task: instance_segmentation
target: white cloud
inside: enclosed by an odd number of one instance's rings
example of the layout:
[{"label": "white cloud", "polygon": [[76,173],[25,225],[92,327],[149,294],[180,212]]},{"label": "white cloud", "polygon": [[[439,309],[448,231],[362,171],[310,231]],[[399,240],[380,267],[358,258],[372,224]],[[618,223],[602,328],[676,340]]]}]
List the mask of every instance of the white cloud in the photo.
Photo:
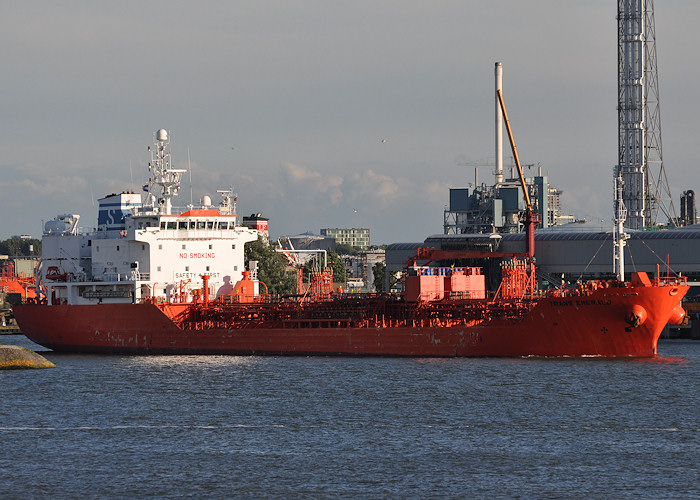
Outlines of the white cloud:
[{"label": "white cloud", "polygon": [[[118,4],[73,0],[70,9],[49,0],[9,3],[3,8],[4,90],[7,119],[0,124],[3,163],[22,167],[2,168],[0,211],[13,214],[20,205],[23,213],[3,221],[5,235],[26,232],[24,225],[60,211],[92,211],[90,200],[130,187],[129,160],[133,159],[134,184],[148,182],[143,166],[153,130],[163,127],[170,129],[177,166],[186,165],[188,147],[192,151],[193,200],[233,184],[244,210],[267,212],[280,232],[314,230],[327,225],[363,224],[372,227],[374,241],[415,241],[440,230],[449,187],[463,185],[471,174],[453,169],[454,158],[480,158],[493,155],[493,63],[499,60],[504,64],[504,89],[518,147],[525,162],[540,163],[551,172],[550,182],[565,191],[564,200],[577,214],[610,213],[610,172],[617,156],[615,5],[608,2],[506,1],[507,6],[480,2],[420,2],[416,0],[357,1],[343,3],[242,1],[168,4],[130,0]],[[691,64],[700,35],[691,25],[700,15],[700,1],[678,0],[671,5],[655,4],[658,61],[667,171],[677,201],[678,189],[697,189],[692,118],[700,113],[700,101],[688,99],[682,83],[695,81],[698,67]],[[189,180],[185,177],[179,203],[189,203]],[[157,18],[167,30],[149,29]]]},{"label": "white cloud", "polygon": [[344,179],[338,175],[324,175],[317,171],[313,171],[308,168],[290,163],[284,163],[280,168],[280,176],[283,186],[287,186],[291,192],[295,195],[294,198],[302,198],[306,197],[311,200],[326,202],[335,206],[339,205],[343,197],[343,188]]}]

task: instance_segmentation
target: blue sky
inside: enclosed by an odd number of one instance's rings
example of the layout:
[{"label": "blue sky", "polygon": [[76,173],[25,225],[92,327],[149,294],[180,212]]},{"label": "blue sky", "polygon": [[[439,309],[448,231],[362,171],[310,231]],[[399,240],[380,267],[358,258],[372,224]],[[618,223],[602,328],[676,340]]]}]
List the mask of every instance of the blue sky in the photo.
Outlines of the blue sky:
[{"label": "blue sky", "polygon": [[[504,65],[504,94],[522,163],[540,163],[554,186],[562,189],[564,210],[581,218],[610,220],[612,170],[617,154],[617,77],[616,2],[599,0],[583,2],[555,0],[489,2],[473,1],[202,1],[48,2],[5,2],[0,19],[3,59],[0,181],[1,239],[16,234],[41,235],[41,221],[66,212],[81,214],[81,226],[91,227],[97,219],[92,200],[145,183],[148,145],[156,128],[169,129],[175,165],[186,168],[190,152],[194,201],[232,184],[238,195],[240,216],[259,211],[269,217],[272,236],[318,231],[323,227],[370,227],[373,244],[419,240],[440,231],[449,189],[474,181],[474,169],[460,163],[493,160],[493,64],[499,60]],[[696,166],[696,121],[700,114],[698,62],[700,3],[695,0],[655,2],[664,159],[676,206],[683,189],[700,189]],[[179,205],[189,203],[189,179],[185,180]],[[481,167],[479,180],[491,182],[491,168]]]}]

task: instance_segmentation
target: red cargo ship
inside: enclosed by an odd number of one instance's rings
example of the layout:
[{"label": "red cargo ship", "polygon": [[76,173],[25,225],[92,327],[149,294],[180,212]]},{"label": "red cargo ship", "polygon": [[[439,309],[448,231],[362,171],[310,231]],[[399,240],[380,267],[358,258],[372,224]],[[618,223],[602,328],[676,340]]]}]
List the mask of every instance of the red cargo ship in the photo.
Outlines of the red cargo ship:
[{"label": "red cargo ship", "polygon": [[[85,305],[65,305],[23,304],[16,307],[15,315],[24,333],[33,341],[57,351],[148,354],[368,355],[399,356],[651,356],[656,354],[657,341],[666,323],[680,323],[685,316],[679,302],[689,288],[682,279],[660,277],[650,280],[645,273],[633,273],[631,283],[614,281],[590,283],[584,288],[552,290],[531,295],[520,287],[530,280],[525,266],[515,266],[501,284],[500,297],[469,298],[476,290],[458,287],[448,292],[437,293],[434,278],[453,281],[454,276],[406,276],[406,286],[419,294],[413,298],[388,295],[355,294],[340,296],[331,293],[303,300],[298,298],[274,299],[236,294],[210,300],[205,294],[200,301],[192,303],[168,303],[148,300],[141,303]],[[424,278],[430,278],[429,292],[420,292],[426,286]]]},{"label": "red cargo ship", "polygon": [[[182,171],[170,169],[166,130],[156,132],[156,157],[148,167],[153,171],[149,194],[142,206],[139,195],[124,193],[100,200],[100,226],[95,233],[83,234],[77,230],[78,215],[63,215],[47,223],[43,239],[44,254],[37,278],[45,299],[16,305],[13,312],[24,334],[35,342],[56,351],[145,354],[219,354],[429,356],[655,356],[659,336],[667,323],[679,324],[685,320],[685,312],[679,303],[688,290],[686,278],[632,273],[630,282],[624,282],[624,207],[621,201],[621,179],[616,183],[617,225],[614,232],[616,280],[590,282],[572,287],[538,291],[534,271],[534,215],[500,93],[499,97],[526,203],[525,220],[527,248],[524,253],[456,252],[422,249],[406,265],[403,294],[343,294],[334,292],[329,271],[315,273],[308,294],[282,298],[259,294],[258,282],[243,270],[243,243],[257,239],[257,231],[237,226],[235,213],[231,213],[231,191],[224,191],[224,202],[215,210],[207,199],[201,208],[172,215],[170,202]],[[500,287],[494,291],[487,290],[481,267],[427,267],[430,260],[502,258]]]}]

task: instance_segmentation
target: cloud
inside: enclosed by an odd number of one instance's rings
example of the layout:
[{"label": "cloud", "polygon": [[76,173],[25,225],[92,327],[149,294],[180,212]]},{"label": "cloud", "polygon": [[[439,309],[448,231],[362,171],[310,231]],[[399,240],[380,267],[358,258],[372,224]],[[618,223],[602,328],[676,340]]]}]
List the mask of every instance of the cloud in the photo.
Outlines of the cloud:
[{"label": "cloud", "polygon": [[343,198],[343,192],[342,188],[344,183],[343,177],[338,175],[324,175],[317,171],[313,171],[308,168],[287,162],[281,165],[280,170],[280,177],[283,186],[289,186],[296,197],[302,196],[321,201],[328,202],[335,207],[340,204]]}]

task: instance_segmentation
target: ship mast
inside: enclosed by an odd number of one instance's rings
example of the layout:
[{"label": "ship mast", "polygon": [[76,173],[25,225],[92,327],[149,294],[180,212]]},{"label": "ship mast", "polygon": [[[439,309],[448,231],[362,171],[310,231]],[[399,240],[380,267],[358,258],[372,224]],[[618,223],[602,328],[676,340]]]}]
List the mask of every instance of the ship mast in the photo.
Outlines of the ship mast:
[{"label": "ship mast", "polygon": [[155,211],[165,215],[170,215],[172,210],[171,198],[176,195],[179,189],[181,176],[187,170],[175,169],[171,168],[171,154],[169,148],[168,132],[164,129],[159,129],[154,135],[155,152],[149,145],[149,150],[151,153],[151,162],[149,162],[149,168],[152,172],[152,176],[150,180],[148,198]]},{"label": "ship mast", "polygon": [[234,195],[232,186],[230,186],[228,190],[216,190],[222,196],[222,200],[220,203],[220,213],[227,215],[237,215],[237,196]]},{"label": "ship mast", "polygon": [[624,202],[624,182],[621,170],[614,179],[615,207],[613,234],[614,271],[618,281],[624,281],[624,248],[629,235],[625,233],[624,226],[627,214],[627,211]]}]

